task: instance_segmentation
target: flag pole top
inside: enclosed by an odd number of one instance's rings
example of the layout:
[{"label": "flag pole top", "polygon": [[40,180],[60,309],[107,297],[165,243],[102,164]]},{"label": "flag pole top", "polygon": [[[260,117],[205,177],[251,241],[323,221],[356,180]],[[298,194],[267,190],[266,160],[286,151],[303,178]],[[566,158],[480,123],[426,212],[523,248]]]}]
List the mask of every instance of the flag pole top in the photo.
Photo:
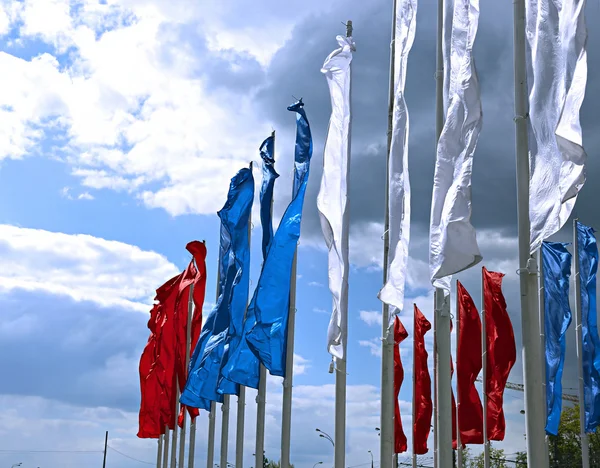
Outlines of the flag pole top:
[{"label": "flag pole top", "polygon": [[271,137],[273,137],[274,139],[275,135],[275,131],[276,130],[272,129]]},{"label": "flag pole top", "polygon": [[352,37],[353,31],[352,21],[350,20],[348,20],[346,24],[346,36],[348,37]]}]

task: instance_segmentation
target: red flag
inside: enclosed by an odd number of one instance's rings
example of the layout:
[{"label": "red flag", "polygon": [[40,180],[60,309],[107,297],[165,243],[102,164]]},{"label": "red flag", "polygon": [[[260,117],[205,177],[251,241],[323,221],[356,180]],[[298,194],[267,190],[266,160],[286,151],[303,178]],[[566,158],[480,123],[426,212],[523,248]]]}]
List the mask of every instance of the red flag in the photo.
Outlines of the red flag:
[{"label": "red flag", "polygon": [[457,391],[459,398],[458,416],[461,444],[483,444],[483,407],[477,390],[475,386],[475,381],[481,370],[482,366],[481,321],[477,310],[470,295],[460,282],[457,283],[459,332],[456,363],[457,371]]},{"label": "red flag", "polygon": [[404,377],[404,372],[401,360],[399,344],[408,337],[408,333],[398,317],[396,315],[394,326],[394,339],[395,343],[394,352],[394,383],[395,405],[394,433],[395,435],[395,453],[403,453],[407,451],[407,439],[403,430],[398,400],[400,389],[402,385]]},{"label": "red flag", "polygon": [[413,360],[414,388],[413,402],[414,408],[413,435],[413,453],[420,455],[428,453],[427,442],[431,426],[432,414],[431,380],[427,363],[428,355],[425,347],[424,336],[431,328],[431,324],[423,315],[415,304],[414,309],[414,323]]},{"label": "red flag", "polygon": [[503,441],[505,434],[505,419],[503,409],[503,394],[509,374],[516,360],[516,347],[513,329],[507,310],[506,303],[502,291],[502,278],[505,274],[494,272],[490,272],[483,267],[482,271],[483,277],[483,287],[486,328],[487,369],[486,382],[488,440]]}]

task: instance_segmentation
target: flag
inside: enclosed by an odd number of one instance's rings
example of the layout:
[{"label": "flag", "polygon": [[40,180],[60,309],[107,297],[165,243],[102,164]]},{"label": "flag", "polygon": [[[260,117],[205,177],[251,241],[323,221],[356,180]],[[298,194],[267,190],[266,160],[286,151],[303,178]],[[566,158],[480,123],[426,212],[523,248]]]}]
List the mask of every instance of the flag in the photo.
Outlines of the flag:
[{"label": "flag", "polygon": [[414,391],[413,400],[414,410],[413,433],[413,453],[420,455],[426,454],[428,451],[427,445],[432,419],[432,409],[431,380],[428,365],[428,354],[425,347],[425,334],[431,329],[431,325],[415,304],[414,306],[413,367]]},{"label": "flag", "polygon": [[483,407],[477,390],[475,386],[475,381],[482,368],[482,348],[481,335],[482,329],[480,316],[470,295],[460,282],[457,282],[459,338],[458,336],[456,365],[457,375],[457,391],[459,399],[458,418],[461,444],[483,444]]},{"label": "flag", "polygon": [[546,407],[547,411],[546,426],[546,432],[556,436],[558,432],[562,407],[562,379],[566,345],[566,332],[571,323],[572,317],[569,301],[569,280],[571,272],[571,264],[572,256],[565,247],[569,244],[554,242],[542,242],[542,262],[544,285],[544,308],[546,384]]},{"label": "flag", "polygon": [[[246,335],[256,323],[254,309],[249,307],[247,310],[241,339],[236,348],[231,349],[227,360],[221,370],[221,375],[225,378],[238,384],[257,389],[259,384],[260,366],[258,359],[250,349],[248,345]],[[272,203],[275,180],[279,177],[274,167],[274,136],[272,135],[263,142],[259,150],[263,162],[262,171],[262,183],[260,193],[260,214],[262,229],[262,244],[263,262],[266,257],[273,237],[272,218]]]},{"label": "flag", "polygon": [[239,388],[237,384],[225,381],[219,386],[220,373],[226,339],[231,322],[231,315],[243,315],[246,307],[248,292],[248,224],[254,193],[254,182],[251,170],[244,167],[231,180],[227,201],[223,208],[218,214],[221,220],[221,226],[219,288],[220,293],[215,307],[208,316],[190,361],[188,380],[180,399],[181,403],[210,411],[210,401],[223,402],[223,394],[238,394]]},{"label": "flag", "polygon": [[484,309],[486,326],[486,359],[487,366],[486,385],[487,407],[487,422],[488,440],[503,441],[505,434],[505,421],[503,409],[503,394],[511,370],[516,360],[516,347],[513,329],[502,291],[502,279],[505,274],[494,272],[489,272],[484,266],[482,270],[483,280]]},{"label": "flag", "polygon": [[594,432],[596,428],[600,423],[600,340],[598,334],[596,298],[596,283],[598,264],[598,250],[595,236],[592,228],[577,222],[578,249],[577,256],[579,263],[579,269],[581,289],[579,293],[581,297],[583,377],[584,387],[585,426],[588,433]]},{"label": "flag", "polygon": [[444,68],[450,68],[450,79],[448,95],[448,106],[445,123],[438,142],[431,213],[430,234],[430,264],[431,280],[435,287],[443,288],[448,295],[450,288],[450,276],[473,266],[482,260],[476,238],[475,230],[471,224],[471,178],[473,158],[482,124],[482,115],[479,84],[473,54],[473,46],[479,22],[479,0],[455,0],[452,24],[451,54],[445,58]]},{"label": "flag", "polygon": [[292,266],[300,233],[304,197],[308,180],[312,148],[312,140],[310,128],[304,109],[304,105],[301,99],[287,109],[297,113],[297,131],[296,135],[293,197],[282,218],[278,230],[274,236],[266,258],[249,308],[256,317],[256,323],[246,335],[247,341],[251,350],[272,375],[284,377],[285,373],[290,286]]},{"label": "flag", "polygon": [[392,45],[394,49],[394,98],[391,142],[388,157],[388,198],[389,226],[388,230],[389,248],[387,275],[384,286],[378,295],[380,300],[396,309],[390,316],[403,310],[408,253],[410,238],[410,207],[411,203],[408,158],[409,116],[404,94],[406,78],[408,56],[413,44],[415,35],[418,0],[399,0],[397,4],[395,14],[395,39]]},{"label": "flag", "polygon": [[400,343],[408,337],[408,333],[397,315],[394,324],[394,384],[395,406],[394,431],[395,438],[394,447],[394,453],[399,454],[407,451],[407,439],[403,430],[398,399],[400,390],[404,379],[404,371],[401,359],[400,348]]},{"label": "flag", "polygon": [[586,0],[554,0],[550,3],[537,0],[528,0],[526,7],[526,26],[529,49],[530,88],[528,118],[531,124],[530,150],[529,215],[531,223],[530,242],[531,253],[536,251],[544,240],[560,230],[570,216],[578,194],[585,181],[585,164],[587,157],[582,145],[582,133],[579,115],[585,92],[587,77],[587,33],[584,14]]},{"label": "flag", "polygon": [[351,72],[350,67],[354,45],[351,37],[336,36],[340,47],[328,56],[321,70],[325,74],[330,92],[332,109],[324,152],[324,165],[320,189],[317,199],[317,203],[323,235],[329,252],[328,262],[329,266],[329,287],[333,297],[333,309],[327,333],[327,348],[329,353],[337,359],[345,359],[344,352],[346,338],[347,318],[348,278],[349,266],[348,255],[349,215],[347,207],[350,158],[350,132],[351,110],[350,104]]}]

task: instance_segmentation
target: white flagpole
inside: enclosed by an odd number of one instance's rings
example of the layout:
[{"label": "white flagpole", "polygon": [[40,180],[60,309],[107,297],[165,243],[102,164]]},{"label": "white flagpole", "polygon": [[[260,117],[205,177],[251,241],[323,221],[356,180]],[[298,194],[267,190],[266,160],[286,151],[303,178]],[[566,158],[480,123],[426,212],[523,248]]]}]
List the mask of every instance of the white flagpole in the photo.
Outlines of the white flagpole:
[{"label": "white flagpole", "polygon": [[[194,312],[193,292],[194,290],[194,284],[192,283],[189,289],[188,308],[188,312],[186,334],[186,369],[188,368],[190,359],[191,333],[192,319]],[[185,443],[186,427],[186,410],[183,413],[183,422],[180,437],[180,442],[179,459],[178,468],[184,468]]]},{"label": "white flagpole", "polygon": [[[581,290],[580,264],[578,255],[579,249],[577,226],[578,219],[573,220],[574,251],[573,256],[575,279],[575,315],[576,341],[578,376],[579,410],[580,416],[580,435],[582,455],[582,468],[590,468],[589,451],[589,443],[588,436],[586,432],[585,421],[584,387],[583,374],[583,364],[582,347],[583,343],[582,332]],[[596,314],[596,311],[591,312]]]},{"label": "white flagpole", "polygon": [[525,0],[513,0],[514,10],[514,54],[516,155],[517,177],[519,260],[521,303],[523,377],[525,396],[526,437],[528,466],[543,468],[549,467],[548,453],[546,450],[544,417],[545,413],[542,386],[542,366],[544,362],[540,354],[539,335],[537,280],[538,269],[536,259],[530,255],[529,183],[529,163],[528,120],[529,108],[526,63],[526,53]]},{"label": "white flagpole", "polygon": [[179,412],[180,405],[179,404],[179,393],[180,395],[179,383],[176,378],[175,390],[176,388],[175,409],[175,421],[174,428],[172,432],[171,455],[170,468],[176,468],[177,446],[178,428],[177,419]]},{"label": "white flagpole", "polygon": [[194,468],[195,446],[196,424],[195,419],[190,421],[189,447],[188,462],[188,468]]},{"label": "white flagpole", "polygon": [[163,468],[168,468],[169,464],[169,456],[168,458],[169,450],[169,430],[167,426],[165,426],[165,432],[163,436]]},{"label": "white flagpole", "polygon": [[456,353],[455,355],[457,383],[456,386],[456,423],[457,445],[457,457],[458,467],[462,468],[463,464],[462,460],[463,458],[463,453],[461,441],[460,430],[459,412],[460,404],[460,394],[458,386],[458,348],[460,341],[460,311],[459,306],[458,285],[456,288],[456,306],[455,310],[456,318],[456,328],[457,340]]},{"label": "white flagpole", "polygon": [[481,282],[481,320],[482,330],[481,335],[482,357],[482,381],[483,411],[483,430],[484,452],[484,468],[490,468],[490,447],[488,437],[488,425],[487,421],[488,411],[487,384],[487,343],[486,322],[485,299],[485,289],[484,282],[483,269],[482,267]]},{"label": "white flagpole", "polygon": [[[266,384],[267,374],[266,369],[262,363],[259,366],[259,382],[258,393],[256,398],[257,408],[256,437],[255,448],[255,468],[263,468],[264,462],[264,442],[265,430],[266,408]],[[273,158],[275,158],[275,131],[273,130],[271,135],[273,139]],[[271,217],[272,219],[273,204],[273,200],[271,200]]]},{"label": "white flagpole", "polygon": [[[381,393],[380,436],[380,468],[392,468],[394,447],[394,401],[393,392],[393,334],[390,328],[390,320],[389,305],[383,301],[382,310],[382,354]],[[395,73],[395,53],[397,0],[393,0],[392,30],[391,35],[389,85],[388,108],[388,118],[386,164],[385,216],[384,223],[383,277],[383,284],[386,284],[388,277],[388,267],[390,242],[389,235],[390,222],[389,199],[389,178],[390,170],[389,155],[391,147],[393,124]]]},{"label": "white flagpole", "polygon": [[222,416],[221,436],[220,457],[220,467],[227,468],[228,444],[229,420],[230,399],[230,395],[223,395],[223,402],[221,406]]},{"label": "white flagpole", "polygon": [[[437,356],[436,377],[436,419],[435,424],[437,439],[436,447],[437,451],[437,468],[450,468],[452,464],[452,428],[451,383],[450,362],[451,358],[450,321],[450,306],[449,297],[444,297],[444,291],[440,288],[436,288],[434,299],[435,318],[434,323],[434,333],[436,337],[436,352]],[[444,120],[443,77],[444,72],[443,53],[443,19],[445,0],[438,0],[436,76],[436,149],[443,128]]]},{"label": "white flagpole", "polygon": [[[215,439],[216,425],[216,402],[212,401],[210,406],[209,421],[208,437],[207,458],[207,468],[213,468],[214,458]],[[217,253],[218,255],[217,271],[216,294],[216,301],[217,303],[219,298],[220,292],[220,277],[221,261],[220,246]]]},{"label": "white flagpole", "polygon": [[156,464],[157,468],[161,468],[162,451],[163,441],[163,435],[160,435],[157,441],[158,442],[157,447],[157,462]]},{"label": "white flagpole", "polygon": [[291,422],[292,400],[293,371],[294,353],[295,320],[296,306],[297,258],[297,245],[296,248],[292,265],[290,285],[290,295],[288,317],[287,346],[286,351],[286,368],[283,383],[282,420],[281,453],[280,468],[290,468]]}]

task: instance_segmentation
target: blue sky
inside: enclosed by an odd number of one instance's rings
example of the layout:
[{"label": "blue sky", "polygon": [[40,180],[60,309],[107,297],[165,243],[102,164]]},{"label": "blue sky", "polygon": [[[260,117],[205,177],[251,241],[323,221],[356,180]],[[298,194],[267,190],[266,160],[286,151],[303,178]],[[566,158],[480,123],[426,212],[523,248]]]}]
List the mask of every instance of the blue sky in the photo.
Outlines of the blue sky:
[{"label": "blue sky", "polygon": [[[255,180],[260,178],[258,146],[273,128],[277,133],[275,216],[280,217],[290,197],[295,119],[285,106],[303,96],[315,143],[299,253],[292,461],[298,468],[333,459],[330,445],[315,434],[315,427],[333,433],[333,376],[327,372],[326,333],[331,302],[327,286],[327,259],[316,210],[324,141],[330,109],[326,81],[318,70],[345,28],[339,23],[353,18],[355,30],[353,151],[351,189],[351,258],[348,369],[348,466],[371,463],[368,450],[378,451],[380,361],[379,357],[381,268],[387,76],[391,3],[379,0],[373,2],[305,0],[301,6],[278,1],[106,0],[1,0],[0,4],[0,265],[0,367],[5,373],[0,382],[0,464],[56,468],[89,466],[99,463],[105,430],[109,430],[110,466],[124,468],[143,466],[112,449],[144,462],[154,461],[156,443],[136,439],[139,398],[138,361],[148,335],[146,324],[155,289],[187,265],[186,242],[205,239],[209,250],[206,310],[214,300],[218,222],[215,212],[224,204],[228,182],[237,170],[255,160]],[[482,87],[485,120],[473,174],[473,217],[486,267],[506,273],[505,291],[520,350],[512,112],[511,7],[484,4],[476,52]],[[413,193],[413,220],[406,307],[410,313],[413,300],[431,320],[433,306],[427,266],[427,234],[433,167],[435,8],[424,1],[418,15],[417,37],[409,63],[407,98],[411,119],[410,158]],[[523,449],[522,393],[506,392],[507,440],[500,445],[510,454]],[[281,386],[277,379],[269,379],[266,456],[278,459]],[[594,92],[600,85],[591,79],[582,118],[589,155],[598,144]],[[406,432],[410,434],[411,338],[401,348],[407,371],[401,397]],[[595,209],[596,189],[588,184],[580,197],[576,214],[587,224],[600,226]],[[255,418],[254,393],[248,392],[244,464],[252,466]],[[260,230],[254,210],[252,285],[257,283],[260,265]],[[459,276],[479,305],[479,268]],[[206,449],[206,413],[198,425],[197,463],[203,463]],[[590,50],[590,77],[598,72],[598,51]],[[587,175],[591,179],[600,169],[592,157]],[[574,375],[566,368],[565,388],[574,387]],[[521,382],[520,359],[510,381]],[[412,335],[412,317],[405,312],[404,323]],[[591,30],[589,44],[598,43],[600,33]],[[46,450],[83,451],[79,453],[37,453]],[[229,447],[232,461],[235,434],[232,430]],[[590,22],[599,13],[590,6]],[[568,228],[556,238],[568,240]]]}]

